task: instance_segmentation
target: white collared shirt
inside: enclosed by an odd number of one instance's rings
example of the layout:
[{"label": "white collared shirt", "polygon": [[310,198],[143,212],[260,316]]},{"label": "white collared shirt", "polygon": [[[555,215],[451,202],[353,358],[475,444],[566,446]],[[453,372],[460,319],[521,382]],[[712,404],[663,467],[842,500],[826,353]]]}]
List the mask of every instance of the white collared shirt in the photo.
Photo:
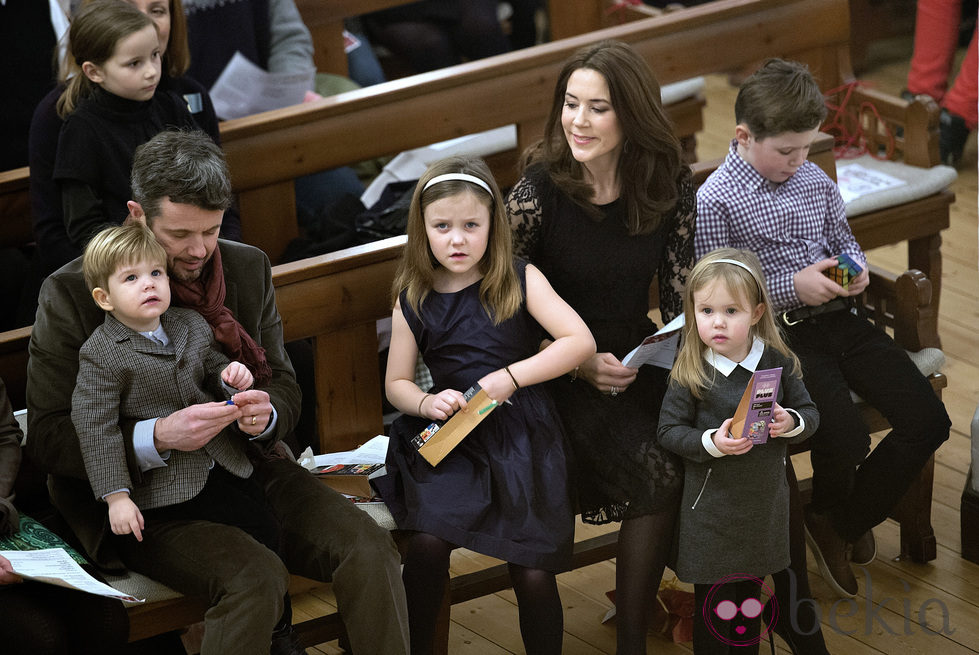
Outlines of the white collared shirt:
[{"label": "white collared shirt", "polygon": [[[757,370],[758,365],[765,349],[765,343],[756,336],[753,340],[751,348],[743,361],[737,362],[717,353],[708,347],[703,356],[706,362],[727,377],[739,366],[753,373]],[[702,445],[713,457],[719,458],[726,455],[715,446],[712,437],[718,428],[713,428],[705,431],[702,435]],[[782,408],[792,414],[796,423],[796,427],[781,437],[792,437],[803,431],[805,427],[804,419],[799,413],[790,408]]]},{"label": "white collared shirt", "polygon": [[758,337],[754,337],[751,348],[743,361],[739,362],[735,362],[725,356],[719,354],[709,348],[704,353],[704,359],[712,366],[724,375],[725,377],[729,377],[736,367],[740,366],[753,373],[756,370],[761,357],[764,353],[765,345]]}]

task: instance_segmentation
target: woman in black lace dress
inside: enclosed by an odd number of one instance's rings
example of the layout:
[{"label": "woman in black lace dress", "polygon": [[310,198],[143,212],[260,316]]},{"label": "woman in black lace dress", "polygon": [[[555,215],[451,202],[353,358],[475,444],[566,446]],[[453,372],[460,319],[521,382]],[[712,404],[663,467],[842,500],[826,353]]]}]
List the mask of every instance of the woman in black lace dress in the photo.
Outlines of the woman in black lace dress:
[{"label": "woman in black lace dress", "polygon": [[527,152],[523,175],[506,199],[517,252],[543,271],[555,289],[585,320],[597,341],[598,353],[569,375],[552,382],[552,393],[574,450],[579,508],[585,522],[595,523],[621,521],[616,580],[618,653],[645,653],[646,624],[671,547],[682,476],[681,463],[655,441],[659,410],[668,371],[648,365],[638,370],[622,366],[620,359],[656,329],[647,316],[651,283],[658,278],[659,307],[665,321],[681,313],[681,292],[692,263],[695,201],[688,168],[681,162],[680,145],[661,106],[659,87],[643,59],[624,43],[607,41],[583,48],[564,66],[556,86],[543,140]]}]

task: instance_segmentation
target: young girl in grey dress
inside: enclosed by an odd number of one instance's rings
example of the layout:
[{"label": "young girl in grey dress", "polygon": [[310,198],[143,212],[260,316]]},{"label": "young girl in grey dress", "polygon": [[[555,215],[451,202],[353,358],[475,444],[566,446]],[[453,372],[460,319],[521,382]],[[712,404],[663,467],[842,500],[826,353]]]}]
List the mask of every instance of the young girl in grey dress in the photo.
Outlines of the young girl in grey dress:
[{"label": "young girl in grey dress", "polygon": [[[675,571],[680,579],[694,584],[697,603],[694,619],[694,653],[757,652],[761,636],[762,592],[767,590],[763,577],[789,567],[789,494],[785,471],[788,444],[806,439],[818,426],[818,413],[801,379],[800,362],[784,343],[773,318],[760,263],[752,252],[731,249],[717,249],[698,261],[691,274],[684,296],[684,341],[670,377],[670,384],[661,409],[659,435],[662,445],[684,458],[685,474],[679,524],[679,541]],[[780,385],[771,412],[770,439],[761,445],[729,432],[737,406],[755,371],[782,367]],[[780,609],[778,599],[770,600],[765,623],[773,623],[780,611],[791,611],[785,602]]]}]

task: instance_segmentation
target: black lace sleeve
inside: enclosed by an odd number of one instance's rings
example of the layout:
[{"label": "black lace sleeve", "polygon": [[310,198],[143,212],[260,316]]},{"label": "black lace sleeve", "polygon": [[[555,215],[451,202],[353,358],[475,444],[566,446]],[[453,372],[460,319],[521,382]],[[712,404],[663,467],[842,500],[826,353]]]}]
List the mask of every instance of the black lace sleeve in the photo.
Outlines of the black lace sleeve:
[{"label": "black lace sleeve", "polygon": [[538,189],[528,177],[523,176],[512,188],[505,201],[505,209],[510,224],[513,241],[513,249],[516,256],[533,262],[536,248],[540,237],[543,218],[541,202]]},{"label": "black lace sleeve", "polygon": [[665,323],[682,313],[683,291],[694,262],[694,237],[696,210],[695,194],[691,183],[689,178],[682,183],[680,195],[658,274],[659,284],[659,309]]}]

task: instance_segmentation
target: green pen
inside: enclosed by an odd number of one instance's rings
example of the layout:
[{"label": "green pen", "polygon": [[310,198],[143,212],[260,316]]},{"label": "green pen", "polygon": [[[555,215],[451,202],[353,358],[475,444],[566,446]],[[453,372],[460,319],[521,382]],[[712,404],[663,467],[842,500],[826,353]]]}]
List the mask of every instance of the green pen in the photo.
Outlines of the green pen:
[{"label": "green pen", "polygon": [[493,400],[487,405],[483,408],[478,411],[478,415],[482,415],[491,410],[498,405],[497,401]]}]

